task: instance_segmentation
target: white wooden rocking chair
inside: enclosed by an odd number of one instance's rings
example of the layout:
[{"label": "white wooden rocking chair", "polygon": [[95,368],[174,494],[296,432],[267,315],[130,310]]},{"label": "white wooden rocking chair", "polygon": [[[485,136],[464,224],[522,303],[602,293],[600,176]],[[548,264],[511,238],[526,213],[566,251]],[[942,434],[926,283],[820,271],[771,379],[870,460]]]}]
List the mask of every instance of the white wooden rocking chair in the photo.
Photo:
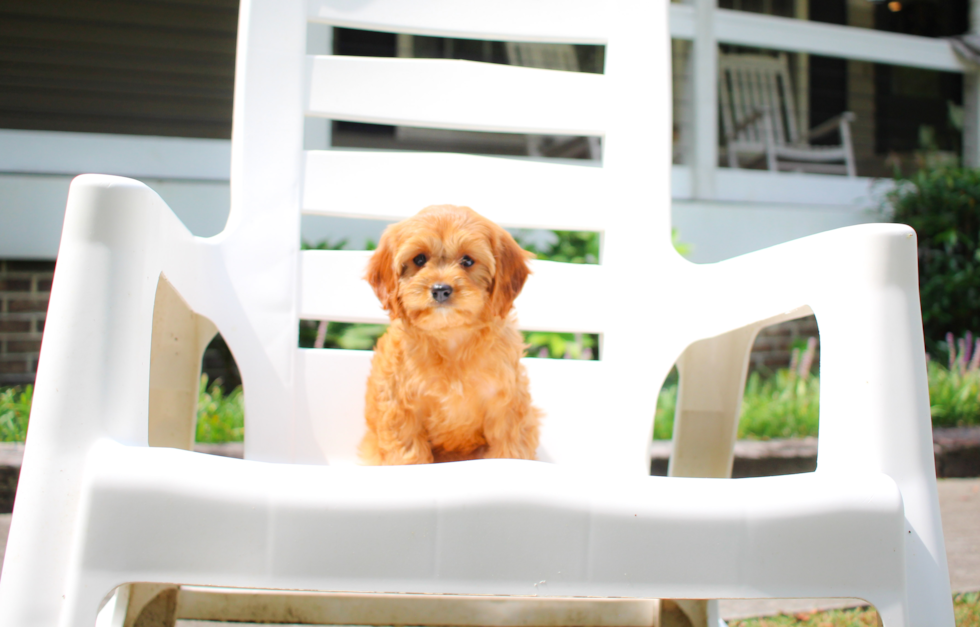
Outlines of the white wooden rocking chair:
[{"label": "white wooden rocking chair", "polygon": [[[782,52],[777,56],[751,54],[722,54],[719,58],[719,102],[726,145],[728,167],[740,168],[739,155],[746,155],[755,160],[764,157],[769,170],[815,173],[857,175],[849,125],[857,118],[852,112],[844,112],[822,123],[801,136],[797,129],[797,119],[787,58]],[[835,132],[839,133],[841,143],[837,145],[813,145],[809,142]]]}]

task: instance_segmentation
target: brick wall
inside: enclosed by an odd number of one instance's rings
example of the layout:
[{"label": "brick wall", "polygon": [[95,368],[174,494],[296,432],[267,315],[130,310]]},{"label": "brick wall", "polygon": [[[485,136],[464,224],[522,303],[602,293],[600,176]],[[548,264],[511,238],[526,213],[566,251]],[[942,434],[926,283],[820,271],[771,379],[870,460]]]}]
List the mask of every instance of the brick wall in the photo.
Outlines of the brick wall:
[{"label": "brick wall", "polygon": [[[35,378],[46,313],[55,266],[55,262],[0,260],[0,386],[32,384]],[[220,378],[228,391],[240,384],[240,376],[233,357],[219,334],[209,346],[204,356],[203,369],[209,376],[210,381]]]},{"label": "brick wall", "polygon": [[11,385],[34,382],[55,262],[39,261],[22,261],[0,260],[0,385]]},{"label": "brick wall", "polygon": [[[760,331],[754,344],[750,360],[750,369],[766,373],[781,368],[785,368],[790,364],[792,351],[794,344],[805,345],[807,339],[811,337],[818,337],[818,328],[814,315],[766,327]],[[818,372],[820,351],[818,342],[812,372]]]}]

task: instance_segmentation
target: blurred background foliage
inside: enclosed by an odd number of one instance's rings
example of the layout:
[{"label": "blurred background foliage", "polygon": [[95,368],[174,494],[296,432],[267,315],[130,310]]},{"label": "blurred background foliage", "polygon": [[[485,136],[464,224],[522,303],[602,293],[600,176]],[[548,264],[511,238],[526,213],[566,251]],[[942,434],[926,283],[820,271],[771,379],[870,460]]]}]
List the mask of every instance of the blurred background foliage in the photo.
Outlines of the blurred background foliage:
[{"label": "blurred background foliage", "polygon": [[219,379],[208,385],[208,375],[202,374],[197,409],[196,442],[207,443],[232,442],[240,442],[244,440],[244,398],[241,386],[226,394]]},{"label": "blurred background foliage", "polygon": [[18,387],[0,388],[0,441],[7,442],[23,442],[26,436],[27,429],[33,394],[33,385],[27,385],[22,388]]},{"label": "blurred background foliage", "polygon": [[948,332],[960,337],[969,331],[980,329],[980,193],[980,169],[952,167],[924,168],[908,177],[897,177],[892,191],[887,194],[885,210],[891,213],[894,221],[911,226],[917,233],[920,295],[926,348],[934,358],[945,359],[946,344],[943,340]]}]

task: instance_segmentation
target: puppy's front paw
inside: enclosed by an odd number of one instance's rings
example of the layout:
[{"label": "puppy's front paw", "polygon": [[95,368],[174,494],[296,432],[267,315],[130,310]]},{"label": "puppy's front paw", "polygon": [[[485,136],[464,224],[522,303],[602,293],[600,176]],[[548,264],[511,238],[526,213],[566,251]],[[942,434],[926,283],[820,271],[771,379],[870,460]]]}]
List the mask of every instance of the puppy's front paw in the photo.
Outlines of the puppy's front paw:
[{"label": "puppy's front paw", "polygon": [[506,411],[497,412],[492,419],[487,422],[485,430],[488,446],[485,458],[502,458],[535,460],[539,441],[539,426],[541,418],[541,411],[529,404],[527,397],[523,406],[513,407],[508,407]]},{"label": "puppy's front paw", "polygon": [[426,464],[434,462],[434,458],[431,447],[427,441],[417,441],[408,446],[404,446],[392,447],[382,451],[381,465],[397,465]]},{"label": "puppy's front paw", "polygon": [[485,456],[486,459],[494,458],[515,459],[536,460],[536,441],[533,448],[526,442],[512,442],[510,443],[499,443],[496,445],[490,445]]}]

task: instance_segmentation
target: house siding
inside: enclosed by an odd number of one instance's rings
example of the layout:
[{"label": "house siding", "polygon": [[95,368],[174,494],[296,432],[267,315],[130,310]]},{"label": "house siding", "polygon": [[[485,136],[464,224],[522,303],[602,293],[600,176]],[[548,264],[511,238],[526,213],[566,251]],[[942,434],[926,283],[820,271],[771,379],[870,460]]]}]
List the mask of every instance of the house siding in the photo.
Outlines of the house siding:
[{"label": "house siding", "polygon": [[203,0],[194,3],[172,2],[133,2],[129,0],[0,0],[0,128],[212,138],[230,138],[238,10],[238,0]]}]

